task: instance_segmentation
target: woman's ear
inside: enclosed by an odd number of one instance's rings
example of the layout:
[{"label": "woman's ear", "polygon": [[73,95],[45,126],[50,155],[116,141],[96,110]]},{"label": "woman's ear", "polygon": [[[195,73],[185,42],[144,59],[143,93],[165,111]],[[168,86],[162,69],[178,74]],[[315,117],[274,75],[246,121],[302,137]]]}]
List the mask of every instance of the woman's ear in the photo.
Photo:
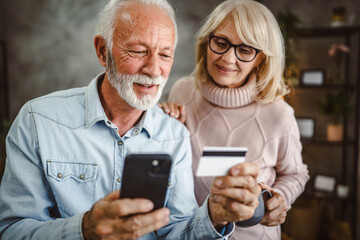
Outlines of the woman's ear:
[{"label": "woman's ear", "polygon": [[256,62],[255,66],[258,67],[262,64],[266,57],[265,56],[261,51],[259,54],[259,57]]},{"label": "woman's ear", "polygon": [[94,39],[94,44],[97,56],[100,64],[104,67],[106,67],[107,53],[107,47],[105,39],[101,36],[100,35],[96,35]]},{"label": "woman's ear", "polygon": [[254,66],[254,70],[258,71],[258,70],[265,60],[266,57],[265,56],[262,52],[260,52],[258,57],[256,58],[256,62]]}]

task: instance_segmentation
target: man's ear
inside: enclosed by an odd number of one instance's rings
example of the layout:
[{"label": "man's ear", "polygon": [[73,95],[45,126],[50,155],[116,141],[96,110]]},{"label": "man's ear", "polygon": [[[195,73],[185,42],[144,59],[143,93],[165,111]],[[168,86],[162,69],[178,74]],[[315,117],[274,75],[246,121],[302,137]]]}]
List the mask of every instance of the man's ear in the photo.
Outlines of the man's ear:
[{"label": "man's ear", "polygon": [[107,47],[105,39],[101,36],[100,35],[96,35],[94,39],[94,44],[97,56],[100,64],[104,67],[106,67],[107,51]]}]

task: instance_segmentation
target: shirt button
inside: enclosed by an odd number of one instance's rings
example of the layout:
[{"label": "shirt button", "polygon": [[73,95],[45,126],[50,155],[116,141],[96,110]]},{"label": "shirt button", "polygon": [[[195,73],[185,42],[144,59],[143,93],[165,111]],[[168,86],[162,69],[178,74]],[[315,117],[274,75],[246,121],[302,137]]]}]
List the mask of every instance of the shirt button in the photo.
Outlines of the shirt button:
[{"label": "shirt button", "polygon": [[107,124],[111,125],[111,122],[109,121],[107,121]]},{"label": "shirt button", "polygon": [[121,182],[121,178],[119,178],[121,177],[117,178],[117,182],[120,183]]},{"label": "shirt button", "polygon": [[171,182],[168,182],[168,187],[172,186],[171,185]]},{"label": "shirt button", "polygon": [[85,177],[84,173],[83,175],[82,173],[80,176],[80,179],[84,179]]},{"label": "shirt button", "polygon": [[124,142],[120,141],[118,143],[119,146],[123,145],[123,143]]},{"label": "shirt button", "polygon": [[140,133],[140,129],[139,128],[135,128],[134,133],[134,135],[138,135]]},{"label": "shirt button", "polygon": [[63,176],[63,174],[62,173],[58,173],[57,176],[58,178],[62,178]]}]

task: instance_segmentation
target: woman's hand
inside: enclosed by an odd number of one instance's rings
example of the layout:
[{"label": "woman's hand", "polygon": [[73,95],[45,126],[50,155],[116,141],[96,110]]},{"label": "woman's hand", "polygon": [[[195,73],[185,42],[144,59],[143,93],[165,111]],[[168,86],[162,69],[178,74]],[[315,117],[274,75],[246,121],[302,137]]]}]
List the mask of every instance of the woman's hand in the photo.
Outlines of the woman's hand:
[{"label": "woman's hand", "polygon": [[266,212],[262,221],[261,222],[262,225],[269,226],[276,226],[281,224],[285,222],[286,217],[287,213],[287,208],[285,200],[283,195],[277,192],[273,191],[271,187],[264,183],[263,183],[258,184],[260,185],[261,189],[266,189],[270,191],[272,195],[272,197],[268,199],[264,199],[264,201]]},{"label": "woman's hand", "polygon": [[164,112],[177,119],[182,123],[185,124],[186,118],[185,106],[176,103],[168,102],[164,102],[158,105],[164,110]]}]

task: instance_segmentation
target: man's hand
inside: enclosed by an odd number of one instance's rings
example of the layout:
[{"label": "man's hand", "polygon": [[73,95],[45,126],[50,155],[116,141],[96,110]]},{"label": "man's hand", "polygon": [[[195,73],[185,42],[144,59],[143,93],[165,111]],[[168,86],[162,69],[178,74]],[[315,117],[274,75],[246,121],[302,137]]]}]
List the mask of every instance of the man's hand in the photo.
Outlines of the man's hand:
[{"label": "man's hand", "polygon": [[268,199],[264,199],[265,208],[267,211],[264,216],[263,220],[261,222],[262,225],[269,226],[276,226],[285,222],[287,211],[286,203],[284,198],[282,194],[273,191],[271,187],[264,183],[260,183],[260,187],[263,189],[267,189],[268,190],[272,193],[272,197]]},{"label": "man's hand", "polygon": [[153,204],[150,200],[142,199],[119,199],[120,191],[114,191],[94,204],[91,210],[84,215],[82,225],[83,236],[86,240],[99,239],[137,239],[143,235],[154,231],[166,225],[169,221],[170,211],[166,208],[159,209],[153,212],[149,213],[153,208]]},{"label": "man's hand", "polygon": [[212,187],[209,199],[209,210],[211,219],[214,225],[217,229],[225,225],[229,222],[235,222],[248,219],[252,217],[256,208],[258,205],[258,197],[261,191],[259,186],[256,181],[259,169],[256,165],[249,163],[242,163],[231,168],[229,174],[225,176],[215,178]]},{"label": "man's hand", "polygon": [[164,102],[160,104],[158,104],[163,110],[166,113],[173,117],[174,117],[182,123],[184,124],[186,121],[186,117],[185,106],[183,105],[178,104],[170,102]]}]

